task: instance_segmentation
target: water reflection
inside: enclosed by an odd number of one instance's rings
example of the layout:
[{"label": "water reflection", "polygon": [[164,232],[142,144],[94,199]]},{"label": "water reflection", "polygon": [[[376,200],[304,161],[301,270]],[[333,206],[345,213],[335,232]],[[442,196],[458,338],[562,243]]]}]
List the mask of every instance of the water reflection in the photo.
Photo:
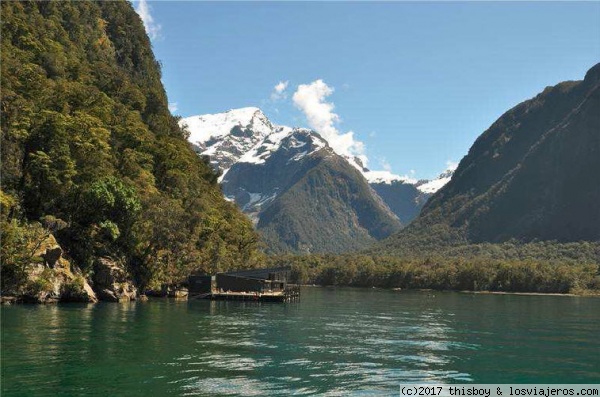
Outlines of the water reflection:
[{"label": "water reflection", "polygon": [[[337,385],[337,391],[370,390],[374,387],[390,390],[403,381],[451,380],[470,381],[471,375],[450,369],[455,356],[451,353],[457,350],[477,348],[472,344],[466,344],[454,337],[452,314],[438,309],[417,313],[408,311],[396,312],[394,306],[384,311],[375,301],[372,312],[363,299],[332,299],[328,296],[321,296],[310,303],[296,305],[262,305],[254,303],[222,302],[209,302],[209,315],[198,323],[197,353],[188,364],[201,368],[202,378],[193,377],[181,387],[187,392],[204,390],[222,394],[232,386],[232,379],[245,386],[239,386],[251,395],[254,387],[283,395],[293,390],[298,394],[331,391],[332,385]],[[328,290],[316,290],[315,294],[328,295]]]},{"label": "water reflection", "polygon": [[145,303],[8,307],[2,309],[3,337],[2,342],[3,366],[2,395],[83,395],[279,395],[300,394],[347,395],[364,393],[388,395],[397,391],[400,382],[511,382],[529,380],[536,382],[567,381],[592,382],[600,377],[599,341],[596,335],[600,325],[600,300],[571,300],[567,298],[472,296],[460,294],[395,293],[391,291],[313,288],[304,290],[301,301],[284,305],[247,302],[185,301],[158,300]]}]

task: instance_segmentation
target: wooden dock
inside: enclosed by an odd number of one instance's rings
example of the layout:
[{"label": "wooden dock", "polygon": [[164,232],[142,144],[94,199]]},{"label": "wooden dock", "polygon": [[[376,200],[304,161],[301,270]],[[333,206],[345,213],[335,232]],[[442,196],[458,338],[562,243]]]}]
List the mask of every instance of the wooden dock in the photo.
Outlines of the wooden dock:
[{"label": "wooden dock", "polygon": [[211,293],[196,295],[197,298],[202,299],[223,300],[246,301],[269,302],[287,302],[299,299],[300,295],[300,290],[299,286],[293,285],[288,285],[286,290],[272,292],[268,291],[262,292],[228,291],[212,291]]},{"label": "wooden dock", "polygon": [[213,300],[226,300],[249,301],[262,301],[281,302],[285,301],[285,296],[283,292],[257,292],[229,291],[224,292],[216,292],[211,294],[209,298]]}]

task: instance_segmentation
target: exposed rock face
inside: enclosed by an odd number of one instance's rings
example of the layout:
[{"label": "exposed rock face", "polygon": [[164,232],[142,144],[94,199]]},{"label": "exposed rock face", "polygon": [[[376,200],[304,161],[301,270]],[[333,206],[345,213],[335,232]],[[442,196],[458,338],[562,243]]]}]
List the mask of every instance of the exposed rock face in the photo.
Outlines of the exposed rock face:
[{"label": "exposed rock face", "polygon": [[188,290],[184,288],[182,288],[174,291],[173,296],[174,298],[179,299],[187,299],[189,294]]},{"label": "exposed rock face", "polygon": [[53,235],[48,235],[40,244],[32,258],[37,261],[26,266],[27,280],[25,289],[19,292],[17,299],[33,303],[55,303],[59,301],[97,302],[97,298],[94,292],[85,279],[76,268],[72,267],[69,261],[62,257],[62,249],[57,243]]},{"label": "exposed rock face", "polygon": [[0,296],[0,303],[3,305],[9,305],[15,303],[17,303],[18,299],[14,296],[6,296],[2,295],[4,296]]},{"label": "exposed rock face", "polygon": [[57,246],[53,248],[48,248],[45,253],[41,255],[44,260],[45,264],[46,265],[51,268],[54,268],[57,262],[58,262],[62,255],[62,251],[61,247]]},{"label": "exposed rock face", "polygon": [[128,274],[119,263],[111,258],[103,257],[97,259],[94,264],[94,271],[93,282],[94,288],[97,292],[100,299],[105,301],[118,302],[136,300],[137,296],[137,290]]}]

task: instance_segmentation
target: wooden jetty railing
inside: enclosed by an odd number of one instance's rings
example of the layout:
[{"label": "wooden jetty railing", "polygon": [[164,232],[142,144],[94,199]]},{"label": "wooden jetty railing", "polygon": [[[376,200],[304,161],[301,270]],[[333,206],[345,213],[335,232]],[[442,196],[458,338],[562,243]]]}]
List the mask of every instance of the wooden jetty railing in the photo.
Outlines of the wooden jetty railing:
[{"label": "wooden jetty railing", "polygon": [[284,290],[280,291],[266,291],[262,292],[240,291],[232,291],[214,290],[210,293],[200,294],[193,296],[200,299],[227,300],[255,301],[276,302],[287,302],[297,300],[300,298],[300,286],[296,285],[288,284]]}]

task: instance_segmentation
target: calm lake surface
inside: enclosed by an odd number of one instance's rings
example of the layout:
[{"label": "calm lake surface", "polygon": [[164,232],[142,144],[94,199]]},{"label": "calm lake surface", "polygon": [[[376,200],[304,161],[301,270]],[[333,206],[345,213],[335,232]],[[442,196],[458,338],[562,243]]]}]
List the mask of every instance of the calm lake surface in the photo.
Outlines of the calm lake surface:
[{"label": "calm lake surface", "polygon": [[2,396],[65,395],[123,396],[268,395],[313,394],[341,395],[398,394],[400,382],[553,383],[592,383],[600,381],[600,299],[576,297],[493,295],[338,288],[303,288],[301,301],[287,304],[158,299],[147,302],[120,304],[37,306],[17,305],[2,308]]}]

